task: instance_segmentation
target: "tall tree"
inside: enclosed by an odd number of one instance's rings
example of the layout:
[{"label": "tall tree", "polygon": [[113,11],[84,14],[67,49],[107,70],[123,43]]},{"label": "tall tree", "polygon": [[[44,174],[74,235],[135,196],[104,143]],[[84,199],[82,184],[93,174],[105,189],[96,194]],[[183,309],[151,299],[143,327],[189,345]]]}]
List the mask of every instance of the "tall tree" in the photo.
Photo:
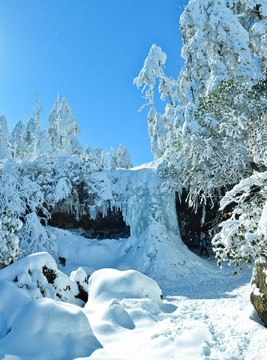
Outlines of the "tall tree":
[{"label": "tall tree", "polygon": [[11,144],[14,150],[14,156],[17,156],[22,157],[23,155],[23,148],[25,151],[25,145],[23,139],[23,135],[25,130],[25,126],[22,122],[21,120],[17,122],[11,132]]},{"label": "tall tree", "polygon": [[0,159],[10,158],[11,156],[11,151],[10,136],[7,125],[7,121],[4,115],[0,116]]},{"label": "tall tree", "polygon": [[117,153],[112,145],[111,150],[111,156],[109,166],[109,170],[116,170],[118,168]]},{"label": "tall tree", "polygon": [[130,155],[125,145],[120,144],[120,146],[118,150],[117,151],[117,162],[118,168],[127,169],[129,169],[133,167]]},{"label": "tall tree", "polygon": [[[166,180],[164,189],[180,191],[184,187],[189,188],[191,204],[197,205],[199,198],[205,202],[207,194],[212,196],[217,187],[237,183],[242,177],[252,173],[252,166],[244,142],[247,135],[244,123],[251,112],[246,105],[243,113],[242,107],[251,95],[257,77],[253,57],[262,54],[264,59],[259,58],[259,64],[264,63],[266,47],[266,22],[267,4],[266,0],[258,2],[250,1],[205,1],[195,0],[190,2],[185,8],[180,21],[183,43],[182,55],[185,60],[185,67],[181,71],[177,80],[166,78],[162,68],[166,60],[166,55],[157,46],[153,45],[140,73],[134,81],[138,87],[149,87],[145,94],[146,104],[151,106],[148,116],[149,130],[154,158],[162,157],[166,160],[158,171]],[[154,89],[157,78],[159,82],[159,91],[163,100],[168,99],[163,116],[157,112],[154,105]],[[259,77],[265,77],[266,68],[262,65],[257,68]],[[235,172],[226,165],[230,160],[235,167]],[[230,98],[235,104],[227,104],[224,97]]]}]

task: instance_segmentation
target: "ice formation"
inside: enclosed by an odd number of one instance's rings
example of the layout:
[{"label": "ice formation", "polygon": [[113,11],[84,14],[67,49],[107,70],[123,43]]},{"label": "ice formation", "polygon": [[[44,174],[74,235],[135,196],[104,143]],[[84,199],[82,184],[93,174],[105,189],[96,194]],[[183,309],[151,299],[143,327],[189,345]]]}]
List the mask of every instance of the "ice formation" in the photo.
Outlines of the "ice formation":
[{"label": "ice formation", "polygon": [[105,239],[100,241],[96,239],[87,239],[77,236],[73,237],[68,231],[57,230],[56,236],[60,256],[66,259],[66,265],[77,264],[98,270],[102,268],[113,268],[122,270],[135,269],[149,276],[158,282],[162,289],[166,289],[170,281],[179,277],[193,272],[204,273],[210,271],[209,266],[205,261],[189,251],[182,241],[179,230],[175,202],[175,194],[161,193],[161,181],[157,173],[158,161],[130,170],[103,171],[92,174],[87,185],[89,192],[91,203],[80,204],[80,212],[88,211],[88,216],[95,219],[100,215],[107,216],[109,209],[120,210],[124,220],[130,228],[130,237],[117,239]]}]

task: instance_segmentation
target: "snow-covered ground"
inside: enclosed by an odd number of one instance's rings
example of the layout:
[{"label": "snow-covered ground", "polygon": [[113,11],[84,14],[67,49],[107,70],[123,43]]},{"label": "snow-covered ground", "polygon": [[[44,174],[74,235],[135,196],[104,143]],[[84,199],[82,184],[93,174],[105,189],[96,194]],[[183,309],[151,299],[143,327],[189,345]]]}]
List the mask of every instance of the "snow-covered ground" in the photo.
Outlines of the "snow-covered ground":
[{"label": "snow-covered ground", "polygon": [[[139,359],[143,360],[158,359],[195,360],[199,359],[214,360],[266,359],[266,328],[262,325],[249,300],[251,271],[247,269],[236,277],[232,276],[233,269],[225,265],[222,270],[217,267],[214,260],[200,259],[182,244],[183,256],[191,266],[184,271],[181,265],[177,264],[178,270],[174,278],[172,269],[162,291],[155,281],[135,270],[122,269],[123,259],[128,253],[124,251],[134,239],[96,241],[83,238],[60,230],[58,236],[59,254],[67,259],[66,266],[57,266],[52,257],[44,253],[29,256],[0,271],[0,358],[7,360],[20,360],[52,359],[59,360],[88,359],[122,360]],[[91,274],[89,281],[89,298],[86,304],[74,297],[77,292],[77,281],[85,287],[82,278],[87,274]],[[49,269],[54,269],[56,278],[52,284],[48,284],[41,271],[44,265]],[[114,259],[115,249],[117,254],[122,254]],[[75,271],[82,266],[84,270]]]}]

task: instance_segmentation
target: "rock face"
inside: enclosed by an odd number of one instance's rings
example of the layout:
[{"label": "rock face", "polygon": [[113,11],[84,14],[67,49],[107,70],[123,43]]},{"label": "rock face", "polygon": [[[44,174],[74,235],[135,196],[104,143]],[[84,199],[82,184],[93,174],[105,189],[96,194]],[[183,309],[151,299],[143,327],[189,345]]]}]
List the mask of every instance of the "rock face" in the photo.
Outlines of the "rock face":
[{"label": "rock face", "polygon": [[186,190],[184,189],[180,200],[176,193],[176,208],[179,226],[180,231],[181,235],[183,241],[185,241],[187,232],[191,230],[193,234],[195,232],[199,233],[202,231],[208,235],[208,231],[212,229],[216,224],[222,221],[223,217],[222,218],[223,212],[219,212],[219,203],[215,203],[213,207],[206,205],[205,208],[205,223],[201,226],[201,222],[203,215],[203,210],[200,206],[196,214],[194,209],[189,207],[186,199],[188,194]]},{"label": "rock face", "polygon": [[57,211],[52,213],[51,218],[49,221],[49,225],[60,228],[65,229],[73,229],[82,228],[82,235],[87,238],[92,239],[113,239],[126,238],[130,236],[130,226],[127,226],[123,219],[122,212],[118,209],[119,210],[109,208],[106,215],[98,214],[95,219],[91,219],[87,214],[83,215],[78,218],[73,214]]},{"label": "rock face", "polygon": [[259,316],[265,324],[267,327],[267,286],[266,279],[267,269],[263,264],[259,263],[258,263],[254,269],[253,271],[253,275],[251,284],[252,286],[253,292],[251,293],[250,300],[252,304],[256,310]]}]

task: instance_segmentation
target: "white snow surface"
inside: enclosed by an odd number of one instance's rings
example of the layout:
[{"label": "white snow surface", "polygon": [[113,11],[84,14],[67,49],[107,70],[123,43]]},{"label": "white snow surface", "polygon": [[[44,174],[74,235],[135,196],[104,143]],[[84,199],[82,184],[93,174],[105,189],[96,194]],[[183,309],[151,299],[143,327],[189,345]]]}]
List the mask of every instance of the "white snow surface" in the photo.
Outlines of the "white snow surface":
[{"label": "white snow surface", "polygon": [[[71,278],[81,281],[86,272],[93,272],[89,280],[88,288],[89,298],[84,307],[51,298],[40,298],[30,295],[32,290],[26,287],[20,287],[18,282],[14,282],[14,275],[23,273],[24,269],[37,267],[37,260],[56,271],[54,260],[50,255],[44,253],[30,256],[19,260],[14,264],[0,271],[0,330],[0,359],[11,360],[59,359],[122,360],[139,359],[143,360],[156,359],[196,360],[200,359],[211,360],[229,359],[233,360],[266,359],[266,328],[262,325],[249,300],[251,271],[247,270],[235,277],[231,276],[233,269],[229,267],[218,268],[213,260],[203,260],[211,272],[203,274],[199,267],[201,263],[197,264],[194,273],[182,273],[175,279],[170,280],[167,292],[161,300],[162,291],[154,280],[134,270],[119,270],[108,268],[97,270],[84,266],[84,272],[79,265],[74,263],[60,268],[68,273],[73,270]],[[79,245],[86,251],[88,239]],[[187,249],[188,257],[192,262],[195,257]],[[76,235],[67,234],[69,241],[75,240]],[[97,257],[99,252],[97,248],[93,255]],[[69,247],[68,240],[64,246]],[[72,247],[74,255],[76,250]]]}]

